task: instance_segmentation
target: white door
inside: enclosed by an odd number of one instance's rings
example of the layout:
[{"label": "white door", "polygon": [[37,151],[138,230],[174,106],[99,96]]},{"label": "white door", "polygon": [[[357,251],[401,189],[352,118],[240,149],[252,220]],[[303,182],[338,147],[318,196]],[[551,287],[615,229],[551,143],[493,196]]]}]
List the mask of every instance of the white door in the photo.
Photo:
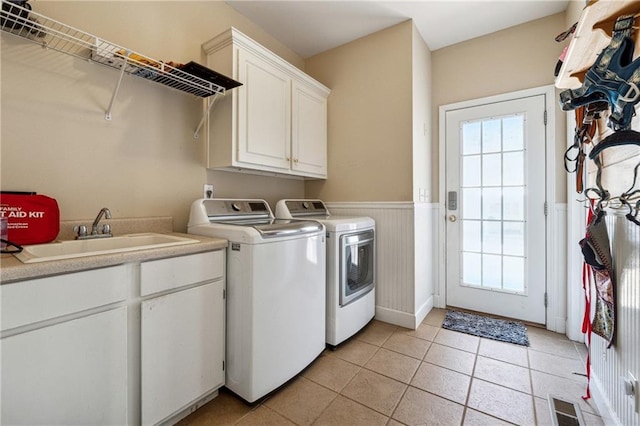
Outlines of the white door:
[{"label": "white door", "polygon": [[546,315],[545,302],[546,283],[545,152],[545,95],[527,97],[446,111],[446,235],[446,305],[527,321],[544,324]]}]

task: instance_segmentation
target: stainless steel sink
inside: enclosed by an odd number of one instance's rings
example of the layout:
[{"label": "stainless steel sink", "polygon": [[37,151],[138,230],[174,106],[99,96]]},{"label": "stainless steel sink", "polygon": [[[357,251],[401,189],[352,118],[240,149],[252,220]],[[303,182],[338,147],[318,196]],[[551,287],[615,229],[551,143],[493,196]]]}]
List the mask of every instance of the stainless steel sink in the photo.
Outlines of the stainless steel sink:
[{"label": "stainless steel sink", "polygon": [[45,244],[29,245],[23,246],[23,252],[14,255],[24,263],[32,263],[67,259],[105,254],[112,254],[140,250],[196,243],[198,240],[166,234],[146,233],[131,234],[107,238],[80,240],[60,241]]}]

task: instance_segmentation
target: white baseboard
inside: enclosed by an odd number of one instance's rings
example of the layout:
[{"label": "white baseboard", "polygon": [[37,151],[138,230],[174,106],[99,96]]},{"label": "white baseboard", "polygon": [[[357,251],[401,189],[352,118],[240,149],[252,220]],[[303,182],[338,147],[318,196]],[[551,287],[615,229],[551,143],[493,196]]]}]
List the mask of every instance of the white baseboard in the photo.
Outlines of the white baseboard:
[{"label": "white baseboard", "polygon": [[415,317],[416,322],[415,323],[414,330],[419,326],[428,314],[434,307],[434,300],[433,295],[428,298],[426,302],[417,310]]},{"label": "white baseboard", "polygon": [[378,306],[376,306],[375,319],[384,322],[399,326],[410,329],[415,329],[416,319],[415,315],[405,312],[395,310]]},{"label": "white baseboard", "polygon": [[433,308],[433,297],[431,297],[417,310],[419,311],[415,314],[408,313],[379,306],[376,306],[375,315],[375,319],[384,322],[410,329],[415,330],[422,322],[427,315]]},{"label": "white baseboard", "polygon": [[554,332],[562,334],[566,334],[566,318],[562,317],[556,317],[549,320],[549,324],[547,325],[547,329]]},{"label": "white baseboard", "polygon": [[433,303],[434,303],[433,307],[438,308],[446,308],[446,304],[444,300],[444,297],[440,295],[435,295],[434,293],[433,298]]}]

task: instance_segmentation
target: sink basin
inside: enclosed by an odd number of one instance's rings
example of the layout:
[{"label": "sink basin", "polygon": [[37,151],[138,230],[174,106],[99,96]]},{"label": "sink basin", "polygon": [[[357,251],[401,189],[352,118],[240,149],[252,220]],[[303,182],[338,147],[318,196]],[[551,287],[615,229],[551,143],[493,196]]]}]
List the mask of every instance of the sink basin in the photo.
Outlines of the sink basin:
[{"label": "sink basin", "polygon": [[45,244],[29,245],[23,246],[23,252],[14,255],[24,263],[32,263],[68,259],[105,254],[110,254],[140,250],[196,243],[198,240],[166,234],[146,233],[131,234],[113,237],[81,240],[59,241]]}]

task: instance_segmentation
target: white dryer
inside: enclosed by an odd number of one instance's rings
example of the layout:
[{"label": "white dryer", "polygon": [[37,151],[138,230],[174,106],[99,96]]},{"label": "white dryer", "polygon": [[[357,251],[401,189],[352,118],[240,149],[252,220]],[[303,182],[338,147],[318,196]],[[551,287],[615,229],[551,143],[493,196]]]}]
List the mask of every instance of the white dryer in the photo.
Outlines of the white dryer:
[{"label": "white dryer", "polygon": [[226,342],[226,387],[251,404],[279,387],[307,367],[325,349],[325,300],[326,247],[324,226],[316,221],[275,220],[269,206],[264,200],[199,199],[192,203],[188,228],[188,233],[226,239],[230,242],[227,249]]},{"label": "white dryer", "polygon": [[375,220],[369,217],[332,216],[322,200],[286,199],[276,203],[276,217],[284,219],[313,219],[325,225],[327,233],[327,274],[326,343],[332,346],[336,346],[355,334],[365,326],[375,316],[375,271],[376,267],[375,244]]}]

